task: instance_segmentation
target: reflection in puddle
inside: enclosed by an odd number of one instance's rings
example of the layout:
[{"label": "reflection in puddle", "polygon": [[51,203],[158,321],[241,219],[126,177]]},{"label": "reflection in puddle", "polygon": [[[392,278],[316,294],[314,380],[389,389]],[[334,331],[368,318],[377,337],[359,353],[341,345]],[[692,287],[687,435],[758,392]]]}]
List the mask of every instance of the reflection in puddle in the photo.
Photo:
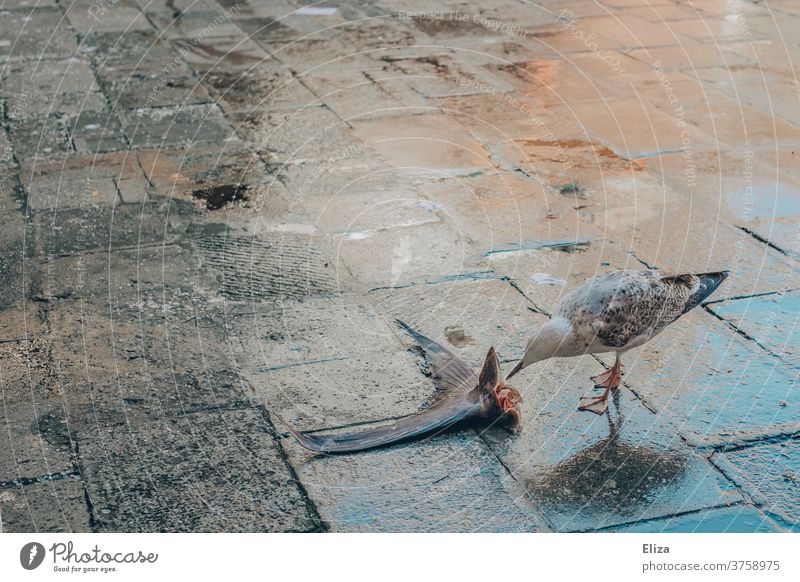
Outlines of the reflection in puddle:
[{"label": "reflection in puddle", "polygon": [[687,470],[688,460],[678,453],[651,449],[645,446],[628,444],[618,438],[621,421],[614,423],[609,419],[611,434],[563,461],[548,468],[526,483],[528,491],[538,502],[562,512],[566,510],[594,514],[626,514],[651,503],[671,485],[681,481]]}]

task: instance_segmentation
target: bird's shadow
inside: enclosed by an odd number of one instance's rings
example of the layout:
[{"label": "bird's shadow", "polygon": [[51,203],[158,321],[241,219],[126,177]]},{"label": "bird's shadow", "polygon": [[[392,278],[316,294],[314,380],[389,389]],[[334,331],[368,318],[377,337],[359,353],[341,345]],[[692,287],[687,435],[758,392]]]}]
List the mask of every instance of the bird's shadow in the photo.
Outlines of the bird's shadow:
[{"label": "bird's shadow", "polygon": [[[630,444],[619,436],[625,420],[620,412],[614,421],[610,413],[606,413],[610,434],[557,463],[540,470],[525,482],[526,489],[533,498],[556,511],[567,512],[581,512],[606,515],[632,512],[648,506],[669,487],[681,481],[687,471],[688,461],[685,456],[673,451],[657,450],[644,445]],[[619,394],[615,391],[614,396],[616,408],[620,411],[618,404]]]}]

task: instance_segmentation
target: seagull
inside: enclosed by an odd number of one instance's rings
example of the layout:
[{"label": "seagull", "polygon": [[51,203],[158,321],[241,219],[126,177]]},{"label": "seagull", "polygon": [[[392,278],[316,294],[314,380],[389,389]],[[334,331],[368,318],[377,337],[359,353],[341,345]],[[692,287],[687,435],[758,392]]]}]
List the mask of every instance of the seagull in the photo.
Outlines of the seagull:
[{"label": "seagull", "polygon": [[517,390],[503,381],[500,368],[499,358],[494,348],[489,348],[480,376],[463,361],[438,343],[421,334],[402,321],[396,320],[397,325],[408,334],[425,357],[438,391],[437,400],[432,406],[416,414],[402,418],[391,424],[354,433],[322,436],[299,432],[278,416],[301,446],[312,451],[329,454],[348,453],[381,447],[431,434],[471,420],[499,420],[507,424],[513,430],[518,428],[520,419],[519,406],[522,400]]},{"label": "seagull", "polygon": [[621,382],[622,371],[621,354],[648,342],[670,324],[705,300],[728,277],[729,271],[665,276],[649,270],[645,271],[618,271],[600,275],[586,281],[561,299],[555,307],[551,318],[527,343],[523,357],[507,376],[506,381],[531,364],[553,357],[571,357],[587,354],[615,352],[615,363],[608,371],[591,378],[597,388],[606,388],[602,396],[581,398],[579,410],[602,414],[606,412],[609,392],[617,389]]}]

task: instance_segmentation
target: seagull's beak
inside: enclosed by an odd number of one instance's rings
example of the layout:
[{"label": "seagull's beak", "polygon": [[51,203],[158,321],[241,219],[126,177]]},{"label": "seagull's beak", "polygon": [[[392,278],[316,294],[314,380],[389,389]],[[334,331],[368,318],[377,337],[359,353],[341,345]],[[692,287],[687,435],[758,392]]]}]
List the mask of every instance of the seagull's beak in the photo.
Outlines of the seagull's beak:
[{"label": "seagull's beak", "polygon": [[521,370],[523,369],[524,365],[524,360],[521,359],[518,363],[506,377],[506,380],[508,380]]}]

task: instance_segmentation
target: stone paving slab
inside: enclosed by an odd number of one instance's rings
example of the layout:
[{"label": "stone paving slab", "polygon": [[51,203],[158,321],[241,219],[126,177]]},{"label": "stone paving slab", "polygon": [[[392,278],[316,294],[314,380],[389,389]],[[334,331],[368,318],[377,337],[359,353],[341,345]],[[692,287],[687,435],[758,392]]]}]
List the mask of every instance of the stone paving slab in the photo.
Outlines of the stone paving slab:
[{"label": "stone paving slab", "polygon": [[91,518],[86,504],[83,484],[75,475],[58,481],[44,482],[7,488],[0,488],[0,532],[13,533],[29,533],[33,532],[58,533],[86,532],[91,524]]},{"label": "stone paving slab", "polygon": [[87,438],[79,438],[81,472],[87,484],[87,494],[94,511],[95,526],[98,531],[308,531],[321,527],[311,514],[294,477],[284,464],[279,447],[265,418],[256,410],[234,410],[221,413],[195,414],[148,424],[134,425],[122,430],[115,428]]},{"label": "stone paving slab", "polygon": [[[4,43],[0,48],[0,61],[11,62],[27,59],[66,59],[74,56],[78,43],[74,34],[69,28],[66,20],[60,9],[44,9],[9,11],[0,24],[0,35],[5,39],[15,39],[13,43]],[[42,43],[43,37],[47,41]]]},{"label": "stone paving slab", "polygon": [[729,477],[746,491],[759,505],[765,512],[778,518],[790,527],[797,527],[800,522],[800,508],[797,495],[800,449],[796,440],[790,440],[781,443],[745,448],[735,451],[715,454],[713,460]]}]

